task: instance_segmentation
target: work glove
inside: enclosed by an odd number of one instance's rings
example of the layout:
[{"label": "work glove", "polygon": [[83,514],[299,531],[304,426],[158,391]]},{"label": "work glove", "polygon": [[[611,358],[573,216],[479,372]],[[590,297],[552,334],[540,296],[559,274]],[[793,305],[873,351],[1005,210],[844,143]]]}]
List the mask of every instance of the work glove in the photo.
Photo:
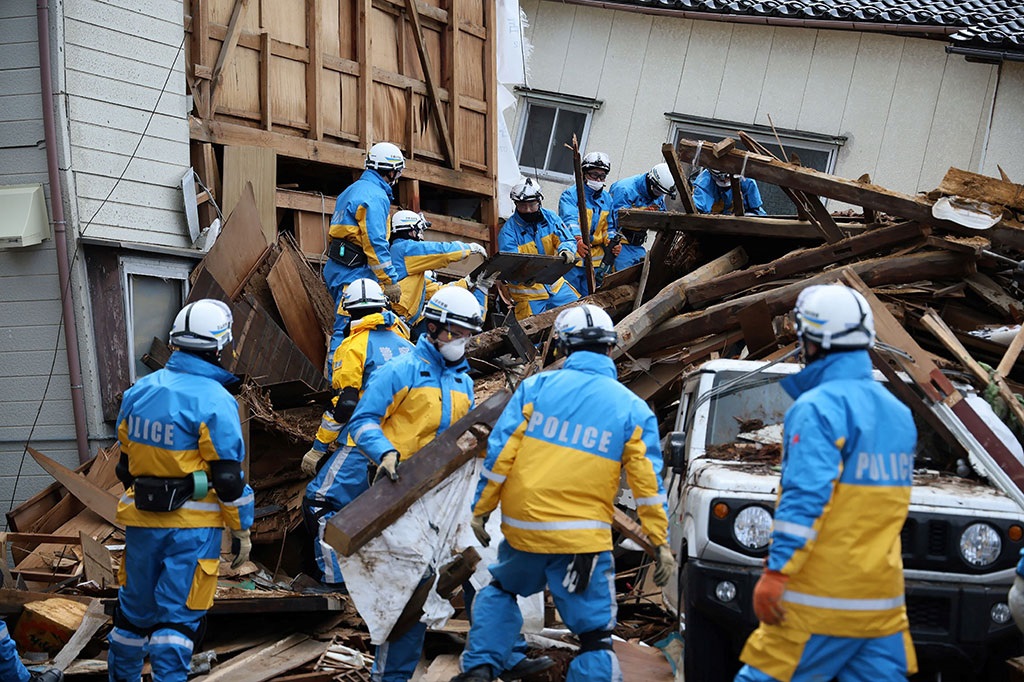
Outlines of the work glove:
[{"label": "work glove", "polygon": [[1014,621],[1020,630],[1024,631],[1024,577],[1018,574],[1015,578],[1014,582],[1008,594],[1008,604]]},{"label": "work glove", "polygon": [[374,478],[373,483],[375,483],[386,475],[391,481],[397,481],[399,477],[397,470],[399,462],[399,452],[392,450],[387,452],[383,455]]},{"label": "work glove", "polygon": [[311,448],[304,456],[301,462],[300,468],[303,473],[308,476],[312,476],[316,473],[318,464],[327,452],[319,451],[315,448]]},{"label": "work glove", "polygon": [[777,625],[785,619],[786,611],[782,603],[789,577],[777,571],[766,569],[755,586],[753,596],[753,607],[755,614],[760,621],[768,625]]},{"label": "work glove", "polygon": [[479,515],[474,515],[471,522],[471,528],[478,542],[484,547],[488,547],[491,539],[485,528],[487,522],[489,518],[489,514],[483,514]]},{"label": "work glove", "polygon": [[487,251],[485,247],[477,243],[467,243],[466,247],[470,250],[471,254],[478,254],[485,258],[489,257]]},{"label": "work glove", "polygon": [[584,258],[588,256],[590,252],[590,247],[586,245],[583,241],[582,236],[576,236],[576,243],[577,247],[576,251],[581,258]]},{"label": "work glove", "polygon": [[391,283],[383,286],[384,294],[391,303],[397,303],[400,301],[402,292],[399,283]]},{"label": "work glove", "polygon": [[667,584],[677,572],[677,564],[672,550],[667,543],[657,547],[657,556],[655,560],[655,566],[654,581],[656,586],[663,587]]},{"label": "work glove", "polygon": [[30,672],[30,678],[29,682],[62,682],[64,679],[64,675],[62,671],[55,667],[47,667],[46,669],[33,671]]},{"label": "work glove", "polygon": [[576,253],[569,251],[560,251],[559,255],[566,264],[575,264],[578,259]]},{"label": "work glove", "polygon": [[611,255],[616,258],[622,250],[622,243],[618,241],[611,249]]},{"label": "work glove", "polygon": [[250,532],[247,528],[246,530],[231,530],[232,541],[231,544],[231,552],[234,558],[230,566],[232,569],[236,569],[249,560],[252,545],[250,537]]}]

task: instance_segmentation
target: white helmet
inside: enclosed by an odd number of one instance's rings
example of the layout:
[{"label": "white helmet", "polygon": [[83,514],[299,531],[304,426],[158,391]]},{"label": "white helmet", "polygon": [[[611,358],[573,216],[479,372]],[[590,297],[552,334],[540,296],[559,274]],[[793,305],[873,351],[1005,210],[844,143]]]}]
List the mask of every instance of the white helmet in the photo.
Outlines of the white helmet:
[{"label": "white helmet", "polygon": [[185,306],[176,316],[171,329],[169,340],[171,345],[183,350],[204,352],[208,351],[219,352],[232,340],[232,329],[233,318],[229,306],[221,301],[213,299],[200,299]]},{"label": "white helmet", "polygon": [[483,322],[481,306],[474,295],[466,289],[458,286],[450,285],[441,288],[433,295],[424,308],[424,318],[444,324],[451,324],[465,328],[475,332],[481,332]]},{"label": "white helmet", "polygon": [[709,171],[715,184],[721,188],[727,188],[731,187],[733,175],[726,171],[722,171],[713,169],[709,169]]},{"label": "white helmet", "polygon": [[650,189],[659,191],[663,195],[670,195],[675,193],[675,181],[671,174],[667,163],[661,163],[656,165],[647,173],[646,178],[649,190]]},{"label": "white helmet", "polygon": [[808,340],[819,344],[823,350],[847,350],[866,349],[872,347],[875,337],[872,309],[860,293],[843,285],[812,285],[800,293],[794,311],[798,339],[803,343]]},{"label": "white helmet", "polygon": [[353,281],[344,290],[342,301],[342,308],[347,311],[355,311],[369,308],[382,309],[386,307],[387,300],[381,287],[377,281],[367,278],[361,278]]},{"label": "white helmet", "polygon": [[531,178],[526,178],[525,181],[513,186],[510,193],[510,198],[515,202],[543,201],[543,196],[540,184]]},{"label": "white helmet", "polygon": [[603,170],[607,173],[611,171],[611,166],[610,157],[605,152],[590,152],[585,155],[582,160],[581,166],[584,173],[589,170],[595,168]]},{"label": "white helmet", "polygon": [[395,213],[391,220],[391,228],[392,234],[407,233],[415,239],[419,239],[424,231],[432,225],[422,214],[409,210],[400,210]]},{"label": "white helmet", "polygon": [[554,323],[555,337],[557,347],[565,356],[581,346],[602,345],[615,345],[618,339],[611,317],[601,308],[592,304],[582,304],[565,310],[559,314]]},{"label": "white helmet", "polygon": [[397,145],[389,142],[380,142],[373,145],[368,152],[365,164],[365,168],[375,170],[381,173],[396,170],[400,172],[404,169],[405,161],[403,154]]}]

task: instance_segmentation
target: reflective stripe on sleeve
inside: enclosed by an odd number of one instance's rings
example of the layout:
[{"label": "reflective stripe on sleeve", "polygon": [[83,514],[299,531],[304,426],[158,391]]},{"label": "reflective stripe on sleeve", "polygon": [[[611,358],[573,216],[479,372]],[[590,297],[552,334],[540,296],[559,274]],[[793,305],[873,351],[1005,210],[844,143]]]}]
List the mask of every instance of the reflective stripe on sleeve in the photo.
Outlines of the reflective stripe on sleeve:
[{"label": "reflective stripe on sleeve", "polygon": [[230,502],[226,502],[222,501],[222,505],[230,507],[241,507],[250,504],[254,504],[254,494],[247,494],[236,499]]},{"label": "reflective stripe on sleeve", "polygon": [[512,527],[527,530],[535,530],[539,531],[552,530],[597,530],[610,529],[612,524],[594,520],[582,520],[551,522],[533,522],[516,519],[503,514],[502,521]]},{"label": "reflective stripe on sleeve", "polygon": [[784,533],[808,540],[815,540],[817,536],[817,531],[810,527],[786,521],[774,520],[773,527],[775,531]]},{"label": "reflective stripe on sleeve", "polygon": [[640,498],[635,499],[636,506],[650,506],[662,504],[666,502],[666,497],[661,494],[650,497]]},{"label": "reflective stripe on sleeve", "polygon": [[382,430],[379,424],[371,423],[363,426],[353,432],[352,435],[353,440],[358,444],[362,436],[369,431],[372,430],[382,431]]},{"label": "reflective stripe on sleeve", "polygon": [[[221,509],[220,504],[215,503],[209,503],[193,501],[189,501],[182,505],[181,509],[186,509],[195,511],[219,513]],[[222,504],[226,506],[234,504],[232,503],[223,502]]]},{"label": "reflective stripe on sleeve", "polygon": [[783,601],[811,607],[836,610],[855,611],[866,611],[887,610],[904,606],[905,598],[902,594],[894,598],[871,599],[854,599],[825,597],[786,590],[783,596]]},{"label": "reflective stripe on sleeve", "polygon": [[500,475],[484,468],[481,473],[483,477],[489,480],[500,484],[505,482],[507,476]]}]

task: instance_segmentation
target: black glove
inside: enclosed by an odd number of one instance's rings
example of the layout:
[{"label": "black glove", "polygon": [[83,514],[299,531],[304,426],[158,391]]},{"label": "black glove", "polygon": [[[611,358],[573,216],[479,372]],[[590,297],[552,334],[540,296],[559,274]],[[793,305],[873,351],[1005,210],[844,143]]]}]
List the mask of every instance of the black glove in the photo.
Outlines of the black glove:
[{"label": "black glove", "polygon": [[359,397],[358,389],[351,387],[345,387],[339,394],[338,399],[333,412],[333,419],[340,424],[347,424],[357,405]]},{"label": "black glove", "polygon": [[41,671],[35,671],[30,673],[30,682],[61,682],[64,678],[63,672],[56,668],[51,667]]},{"label": "black glove", "polygon": [[596,566],[597,560],[599,555],[595,553],[574,554],[566,568],[566,572],[563,582],[563,586],[571,593],[580,594],[584,592],[589,584],[591,576]]}]

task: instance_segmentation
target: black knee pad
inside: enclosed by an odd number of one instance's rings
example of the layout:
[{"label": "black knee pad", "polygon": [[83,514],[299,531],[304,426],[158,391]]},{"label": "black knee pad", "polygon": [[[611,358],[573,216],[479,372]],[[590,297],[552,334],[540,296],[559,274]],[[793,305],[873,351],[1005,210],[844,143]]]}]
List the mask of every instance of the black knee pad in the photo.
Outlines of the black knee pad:
[{"label": "black knee pad", "polygon": [[612,638],[612,630],[593,630],[576,635],[580,641],[580,648],[579,653],[585,653],[590,651],[613,650]]}]

